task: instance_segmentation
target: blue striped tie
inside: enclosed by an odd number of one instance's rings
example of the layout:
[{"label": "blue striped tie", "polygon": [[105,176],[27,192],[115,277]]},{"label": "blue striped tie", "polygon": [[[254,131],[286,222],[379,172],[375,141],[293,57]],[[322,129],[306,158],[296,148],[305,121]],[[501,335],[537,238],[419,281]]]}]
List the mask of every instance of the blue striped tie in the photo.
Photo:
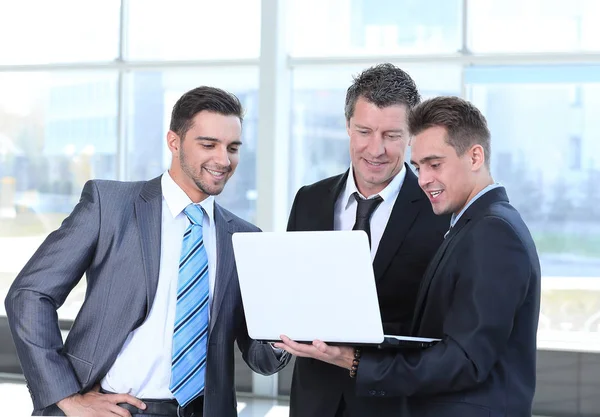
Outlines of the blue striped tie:
[{"label": "blue striped tie", "polygon": [[170,389],[180,406],[184,407],[204,390],[205,378],[208,324],[209,292],[208,260],[203,241],[202,221],[204,213],[201,207],[190,203],[183,211],[191,222],[184,234],[179,269],[176,311],[173,339],[172,370]]}]

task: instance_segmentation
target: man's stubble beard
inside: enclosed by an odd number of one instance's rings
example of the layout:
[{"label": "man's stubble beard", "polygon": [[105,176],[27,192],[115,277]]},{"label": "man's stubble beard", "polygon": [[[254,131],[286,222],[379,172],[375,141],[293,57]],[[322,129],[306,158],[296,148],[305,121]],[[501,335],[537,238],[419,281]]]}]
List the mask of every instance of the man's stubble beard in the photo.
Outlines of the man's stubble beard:
[{"label": "man's stubble beard", "polygon": [[[206,195],[211,196],[215,196],[220,194],[223,190],[230,177],[225,178],[224,181],[223,186],[217,191],[209,189],[209,186],[202,182],[200,176],[196,176],[193,169],[187,162],[183,148],[181,148],[180,150],[179,157],[182,171],[193,181],[200,191]],[[199,173],[201,173],[203,168],[201,164]],[[229,172],[232,170],[229,168]]]}]

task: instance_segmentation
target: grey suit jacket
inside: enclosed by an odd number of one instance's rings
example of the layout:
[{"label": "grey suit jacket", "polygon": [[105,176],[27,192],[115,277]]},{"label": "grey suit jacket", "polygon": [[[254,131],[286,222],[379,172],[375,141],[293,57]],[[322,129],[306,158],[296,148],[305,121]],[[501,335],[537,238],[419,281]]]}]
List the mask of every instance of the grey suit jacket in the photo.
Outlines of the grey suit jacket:
[{"label": "grey suit jacket", "polygon": [[[5,301],[7,314],[21,364],[35,408],[34,415],[48,415],[50,408],[59,411],[54,403],[72,394],[86,392],[102,379],[113,364],[129,333],[143,323],[151,308],[157,288],[160,258],[162,195],[160,177],[146,182],[124,182],[93,180],[85,184],[80,201],[58,229],[49,235],[14,281]],[[234,233],[260,230],[215,204],[215,218],[217,245],[217,267],[208,342],[204,403],[204,416],[237,416],[234,380],[234,340],[238,343],[246,363],[256,372],[267,375],[280,370],[289,360],[289,354],[278,357],[270,346],[250,339],[247,332],[230,235]],[[87,281],[85,301],[64,344],[58,326],[57,310],[85,273]]]}]

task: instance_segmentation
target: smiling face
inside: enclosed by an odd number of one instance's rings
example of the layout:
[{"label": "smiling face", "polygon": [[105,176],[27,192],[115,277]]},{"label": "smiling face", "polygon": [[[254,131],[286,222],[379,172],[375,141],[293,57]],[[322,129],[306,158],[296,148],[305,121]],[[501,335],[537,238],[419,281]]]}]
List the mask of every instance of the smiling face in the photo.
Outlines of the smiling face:
[{"label": "smiling face", "polygon": [[407,109],[405,105],[396,105],[380,108],[360,96],[356,102],[353,115],[347,123],[347,131],[350,138],[350,153],[356,184],[358,189],[362,195],[369,196],[379,193],[385,188],[400,171],[403,165],[405,151],[408,143]]},{"label": "smiling face", "polygon": [[447,132],[444,127],[436,126],[425,129],[414,137],[411,146],[411,163],[417,170],[419,177],[419,184],[428,197],[432,205],[434,213],[438,215],[447,214],[458,214],[473,197],[483,188],[481,179],[489,178],[484,163],[483,148],[479,145],[474,145],[461,156],[458,155],[455,149],[446,142]]},{"label": "smiling face", "polygon": [[185,134],[184,138],[180,138],[175,132],[169,131],[167,135],[167,142],[172,155],[172,160],[170,173],[174,180],[194,202],[202,201],[210,195],[219,195],[223,190],[225,185],[234,172],[239,162],[239,149],[241,145],[241,122],[238,116],[232,115],[225,115],[208,111],[201,111],[194,116],[190,127]]}]

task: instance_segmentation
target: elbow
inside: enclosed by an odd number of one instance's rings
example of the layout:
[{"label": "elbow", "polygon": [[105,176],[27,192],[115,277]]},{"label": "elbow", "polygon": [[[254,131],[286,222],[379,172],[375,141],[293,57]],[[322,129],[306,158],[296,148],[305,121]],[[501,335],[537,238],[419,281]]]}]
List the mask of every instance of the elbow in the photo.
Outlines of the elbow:
[{"label": "elbow", "polygon": [[4,305],[6,313],[7,318],[10,322],[16,316],[15,307],[18,303],[20,295],[19,291],[13,287],[11,287],[7,294],[7,295],[4,301]]}]

